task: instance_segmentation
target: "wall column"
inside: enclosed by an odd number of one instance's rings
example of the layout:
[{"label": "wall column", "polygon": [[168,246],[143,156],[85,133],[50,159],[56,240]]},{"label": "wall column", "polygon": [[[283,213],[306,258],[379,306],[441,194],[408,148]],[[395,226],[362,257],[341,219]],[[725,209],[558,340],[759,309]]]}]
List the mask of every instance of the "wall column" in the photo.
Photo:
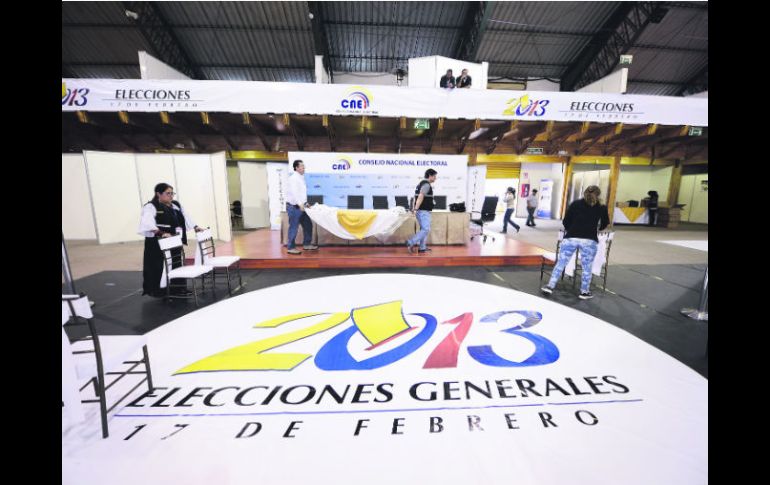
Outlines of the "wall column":
[{"label": "wall column", "polygon": [[617,194],[617,190],[619,177],[621,160],[621,156],[615,156],[611,165],[610,182],[609,193],[607,199],[607,205],[610,224],[613,222],[614,210],[615,203]]},{"label": "wall column", "polygon": [[565,163],[565,167],[563,179],[562,199],[561,201],[560,218],[563,219],[564,217],[567,204],[567,196],[569,188],[571,184],[572,168],[571,157],[567,157],[567,159]]},{"label": "wall column", "polygon": [[673,207],[673,205],[677,203],[679,193],[681,185],[682,169],[682,164],[680,160],[675,160],[675,164],[672,171],[668,193],[667,200],[669,204],[669,207]]}]

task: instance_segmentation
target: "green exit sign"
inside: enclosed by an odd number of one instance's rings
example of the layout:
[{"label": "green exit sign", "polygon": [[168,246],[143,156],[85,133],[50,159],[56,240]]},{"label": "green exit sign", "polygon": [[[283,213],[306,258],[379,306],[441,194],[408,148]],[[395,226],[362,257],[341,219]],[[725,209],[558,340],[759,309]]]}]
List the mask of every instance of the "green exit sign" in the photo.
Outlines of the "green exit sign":
[{"label": "green exit sign", "polygon": [[689,132],[689,136],[701,136],[702,134],[703,128],[701,127],[690,127]]},{"label": "green exit sign", "polygon": [[428,119],[415,119],[414,124],[414,129],[430,129],[430,124]]}]

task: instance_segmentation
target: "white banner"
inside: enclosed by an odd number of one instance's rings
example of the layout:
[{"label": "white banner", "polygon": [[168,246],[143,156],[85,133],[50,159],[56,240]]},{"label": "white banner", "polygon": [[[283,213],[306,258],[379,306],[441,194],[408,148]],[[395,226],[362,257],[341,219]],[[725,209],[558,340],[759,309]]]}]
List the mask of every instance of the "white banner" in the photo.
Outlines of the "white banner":
[{"label": "white banner", "polygon": [[485,184],[487,165],[479,165],[468,168],[468,178],[466,211],[470,213],[481,213],[485,195]]},{"label": "white banner", "polygon": [[538,193],[539,201],[536,212],[536,217],[550,219],[552,211],[551,211],[553,180],[549,179],[541,179],[540,190]]},{"label": "white banner", "polygon": [[[310,279],[251,291],[192,312],[147,333],[154,389],[138,388],[109,415],[109,438],[101,439],[98,405],[85,406],[86,422],[72,423],[62,408],[62,485],[126,485],[168,483],[211,485],[362,483],[368,485],[431,484],[703,485],[708,482],[708,381],[675,359],[620,328],[562,304],[500,286],[458,279],[408,274],[364,274]],[[115,386],[136,383],[130,375]]]},{"label": "white banner", "polygon": [[493,90],[418,88],[387,86],[358,86],[337,84],[283,83],[243,81],[125,80],[102,79],[63,79],[62,111],[69,111],[189,112],[278,113],[349,115],[466,119],[588,121],[635,124],[655,123],[669,125],[708,126],[708,98],[697,98],[566,92],[513,92]]},{"label": "white banner", "polygon": [[266,165],[268,181],[270,226],[271,230],[280,230],[281,226],[281,212],[285,211],[285,189],[288,177],[288,171],[285,163],[268,162]]},{"label": "white banner", "polygon": [[424,177],[425,171],[431,168],[437,171],[437,177],[433,186],[434,202],[438,204],[437,210],[448,209],[448,204],[466,201],[467,155],[440,155],[361,153],[319,152],[288,152],[288,167],[292,167],[294,160],[303,160],[305,167],[305,178],[308,196],[323,196],[323,204],[340,208],[348,208],[348,196],[363,196],[363,209],[373,209],[373,196],[387,196],[389,209],[396,206],[395,196],[413,197],[417,185]]}]

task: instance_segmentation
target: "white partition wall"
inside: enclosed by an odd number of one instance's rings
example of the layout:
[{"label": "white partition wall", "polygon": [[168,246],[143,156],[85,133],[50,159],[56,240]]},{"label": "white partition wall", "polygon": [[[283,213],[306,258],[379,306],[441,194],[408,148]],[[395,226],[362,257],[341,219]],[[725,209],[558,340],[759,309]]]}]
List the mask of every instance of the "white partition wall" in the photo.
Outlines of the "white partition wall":
[{"label": "white partition wall", "polygon": [[84,154],[91,189],[93,206],[95,215],[97,236],[100,244],[139,240],[143,239],[136,231],[139,219],[142,202],[140,197],[135,158],[134,154],[87,151]]},{"label": "white partition wall", "polygon": [[62,230],[66,239],[80,239],[84,240],[97,239],[90,197],[90,191],[85,166],[85,162],[82,154],[62,154]]},{"label": "white partition wall", "polygon": [[698,174],[696,175],[688,175],[682,176],[678,200],[677,204],[684,204],[681,215],[681,220],[698,223],[708,223],[708,174]]},{"label": "white partition wall", "polygon": [[437,86],[435,77],[436,73],[436,60],[435,56],[428,56],[430,57],[412,58],[408,59],[408,70],[409,74],[408,85],[410,87],[433,87]]},{"label": "white partition wall", "polygon": [[270,226],[267,173],[266,167],[264,163],[247,162],[238,162],[240,174],[242,197],[242,201],[243,220],[244,228],[258,228]]},{"label": "white partition wall", "polygon": [[227,166],[227,177],[229,202],[231,203],[235,201],[241,201],[242,197],[241,195],[240,174],[237,163],[230,162]]},{"label": "white partition wall", "polygon": [[217,238],[223,241],[230,241],[231,237],[230,210],[228,188],[226,160],[225,152],[220,152],[211,155],[211,168],[213,187],[213,192],[216,224],[217,232]]},{"label": "white partition wall", "polygon": [[[658,192],[659,196],[659,202],[667,202],[669,186],[673,170],[673,166],[668,166],[664,167],[653,167],[650,179],[650,190],[654,190]],[[646,197],[647,191],[644,191]]]},{"label": "white partition wall", "polygon": [[288,173],[292,168],[286,163],[267,162],[266,167],[268,180],[269,196],[269,218],[271,230],[280,230],[281,226],[281,213],[285,211],[285,188],[287,184],[288,177]]},{"label": "white partition wall", "polygon": [[618,193],[615,201],[624,202],[630,200],[635,200],[639,201],[647,196],[648,190],[656,190],[659,194],[659,202],[667,202],[667,196],[673,167],[626,166],[621,166],[618,184]]},{"label": "white partition wall", "polygon": [[154,186],[161,181],[173,186],[180,202],[199,225],[211,227],[214,237],[226,241],[231,240],[231,232],[224,153],[185,155],[155,154],[133,154],[87,151],[81,155],[62,155],[62,231],[67,239],[97,239],[100,244],[141,240],[142,236],[137,233],[142,206],[154,197]]},{"label": "white partition wall", "polygon": [[203,154],[192,154],[190,155],[174,155],[174,165],[177,176],[176,198],[198,225],[202,227],[211,227],[213,236],[218,239],[216,231],[216,216],[211,168],[211,156]]},{"label": "white partition wall", "polygon": [[168,155],[160,154],[136,154],[136,162],[139,182],[140,198],[143,204],[151,200],[155,196],[154,187],[159,183],[168,183],[176,189],[176,178],[174,172],[173,157]]}]

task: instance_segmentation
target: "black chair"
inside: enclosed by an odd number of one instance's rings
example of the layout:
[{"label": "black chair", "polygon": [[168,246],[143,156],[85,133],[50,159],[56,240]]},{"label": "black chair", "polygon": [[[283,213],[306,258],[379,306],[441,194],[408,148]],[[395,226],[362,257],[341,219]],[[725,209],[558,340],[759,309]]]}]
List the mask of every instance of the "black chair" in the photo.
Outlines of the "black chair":
[{"label": "black chair", "polygon": [[373,209],[388,209],[389,207],[388,200],[387,196],[372,196],[373,198]]},{"label": "black chair", "polygon": [[[62,295],[62,366],[63,376],[68,375],[67,379],[62,379],[62,405],[74,405],[78,399],[83,403],[98,403],[100,407],[102,437],[106,439],[109,435],[107,415],[146,381],[148,391],[154,390],[147,346],[147,337],[142,335],[128,336],[102,336],[97,333],[88,299],[83,293],[79,295]],[[145,375],[133,388],[126,392],[108,408],[107,391],[115,384],[126,376]],[[80,400],[79,393],[93,385],[95,399]],[[73,328],[72,333],[81,336],[70,338],[65,332],[65,328]],[[78,326],[86,326],[88,331],[77,331]],[[116,398],[114,389],[109,397]],[[105,382],[109,375],[112,382]],[[128,360],[140,356],[139,360]]]},{"label": "black chair", "polygon": [[312,206],[312,205],[316,203],[321,204],[325,203],[323,202],[324,200],[323,195],[308,195],[307,198],[307,203]]},{"label": "black chair", "polygon": [[347,196],[347,209],[364,209],[364,196],[352,195]]},{"label": "black chair", "polygon": [[410,209],[409,204],[409,197],[407,196],[395,196],[395,205],[398,206],[402,207],[408,211]]},{"label": "black chair", "polygon": [[[494,221],[496,213],[496,209],[499,197],[495,196],[486,196],[482,208],[479,219],[475,219],[471,218],[471,222],[481,226],[481,233],[478,235],[483,237],[483,243],[486,242],[488,235],[484,233],[484,223]],[[491,239],[495,242],[495,237],[490,235]],[[471,236],[471,241],[476,236]]]},{"label": "black chair", "polygon": [[442,195],[437,195],[433,197],[434,201],[434,209],[437,210],[446,210],[447,206],[446,202],[447,202],[446,196]]}]

